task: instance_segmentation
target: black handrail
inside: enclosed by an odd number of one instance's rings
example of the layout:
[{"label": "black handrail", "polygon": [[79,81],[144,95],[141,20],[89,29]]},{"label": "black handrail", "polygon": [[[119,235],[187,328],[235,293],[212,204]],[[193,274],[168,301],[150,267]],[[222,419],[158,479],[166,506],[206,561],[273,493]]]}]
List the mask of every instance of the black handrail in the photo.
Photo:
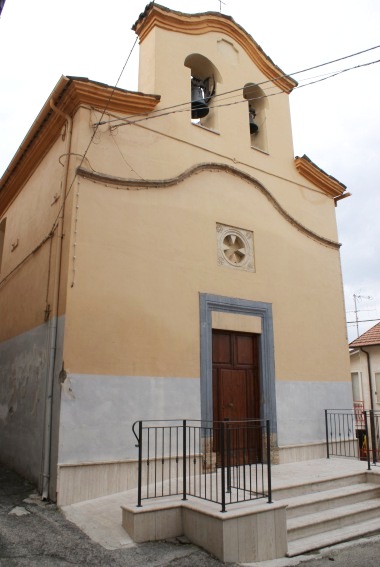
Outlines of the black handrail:
[{"label": "black handrail", "polygon": [[331,409],[325,410],[326,448],[328,458],[332,456],[358,458],[363,461],[367,462],[368,470],[371,470],[371,455],[373,464],[376,465],[378,460],[380,429],[380,412],[372,410],[366,410],[362,407],[351,409]]},{"label": "black handrail", "polygon": [[271,483],[270,421],[251,419],[220,422],[207,422],[203,420],[149,420],[135,422],[131,428],[137,441],[138,455],[138,489],[137,506],[142,507],[142,500],[172,495],[182,495],[182,500],[187,500],[188,496],[196,497],[221,504],[222,512],[226,511],[228,504],[268,497],[268,503],[272,502]]}]

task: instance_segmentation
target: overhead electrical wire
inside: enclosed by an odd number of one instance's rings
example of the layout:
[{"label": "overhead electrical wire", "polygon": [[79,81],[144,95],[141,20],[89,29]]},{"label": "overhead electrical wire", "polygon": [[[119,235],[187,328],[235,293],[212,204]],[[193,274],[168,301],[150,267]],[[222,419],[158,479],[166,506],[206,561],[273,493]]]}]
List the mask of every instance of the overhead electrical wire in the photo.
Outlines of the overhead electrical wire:
[{"label": "overhead electrical wire", "polygon": [[[92,144],[98,129],[100,125],[121,121],[121,124],[114,125],[115,128],[123,125],[134,124],[141,121],[150,120],[154,118],[159,117],[178,112],[187,112],[191,109],[171,110],[187,105],[191,105],[191,101],[152,111],[149,117],[142,113],[131,115],[127,118],[118,117],[108,121],[100,121],[106,113],[111,100],[127,64],[137,43],[138,36],[135,41],[126,60],[104,108],[101,114],[101,119],[96,123],[94,123],[94,131],[83,155],[79,167],[80,168],[83,163]],[[71,191],[78,173],[76,171],[60,208],[49,233],[32,252],[25,257],[15,268],[0,281],[0,285],[4,282],[53,235],[58,225],[58,221],[66,201]],[[284,78],[290,78],[293,76],[366,53],[373,50],[378,49],[379,45],[361,51],[298,71],[280,76],[270,80],[266,80],[256,84],[258,86],[269,83]],[[299,85],[294,88],[301,88],[327,79],[348,71],[380,62],[380,60],[376,60],[331,73],[324,77],[303,85]],[[240,93],[244,87],[240,87],[214,96],[223,96],[234,93]],[[221,107],[247,102],[246,99],[228,103],[216,106]],[[277,92],[263,96],[267,97],[282,94]],[[143,116],[143,118],[136,120],[129,119]],[[166,110],[170,110],[171,112],[162,113]],[[268,90],[274,88],[272,85]],[[161,112],[161,114],[156,113]]]},{"label": "overhead electrical wire", "polygon": [[358,323],[369,322],[380,321],[380,318],[376,318],[378,319],[372,319],[353,321],[347,321],[346,324],[349,325],[356,325]]},{"label": "overhead electrical wire", "polygon": [[[123,67],[115,84],[113,87],[105,106],[102,112],[101,117],[102,118],[106,112],[116,89],[127,64],[137,43],[138,37],[136,37],[135,41],[123,66]],[[67,192],[53,224],[51,231],[52,234],[55,230],[60,216],[66,201],[71,191],[75,181],[77,175],[77,171],[75,171],[74,175],[69,188]],[[93,142],[100,124],[96,124],[93,133],[91,137],[77,169],[81,167]]]},{"label": "overhead electrical wire", "polygon": [[[181,109],[177,107],[191,105],[192,100],[188,102],[159,109],[151,112],[149,116],[141,113],[128,116],[129,117],[121,117],[112,119],[112,120],[94,123],[98,126],[118,122],[118,124],[111,124],[114,129],[126,125],[132,125],[141,122],[146,121],[176,113],[189,112],[191,108],[185,108]],[[325,75],[321,78],[309,82],[302,85],[297,85],[294,90],[324,81],[346,72],[374,64],[379,63],[380,59],[377,60],[361,64],[354,66]],[[262,96],[245,98],[237,101],[223,104],[217,104],[213,105],[213,108],[220,108],[262,99],[283,94],[282,92],[274,92],[276,93],[265,94]],[[220,96],[243,90],[244,86],[234,91],[229,91],[225,93],[221,93]],[[258,83],[257,85],[264,84],[262,83]],[[235,95],[232,99],[239,95]]]},{"label": "overhead electrical wire", "polygon": [[[77,176],[77,167],[71,183],[61,206],[55,219],[49,234],[29,253],[7,274],[0,280],[0,285],[6,282],[19,268],[43,246],[46,242],[52,238],[58,225],[58,221],[68,197],[71,191]],[[137,43],[138,37],[136,37],[135,41],[125,62],[117,80],[110,94],[101,116],[103,117],[107,110],[119,82],[127,64]],[[98,126],[96,126],[86,149],[82,157],[79,167],[81,166],[86,158],[87,154],[97,132]],[[66,157],[69,159],[69,155]]]},{"label": "overhead electrical wire", "polygon": [[[303,73],[341,61],[372,51],[376,49],[380,48],[380,44],[358,52],[335,59],[288,74],[280,75],[277,77],[256,83],[256,86],[260,86],[269,83],[286,78],[291,78],[295,75]],[[103,125],[108,124],[122,120],[129,120],[133,118],[147,115],[144,113],[136,113],[123,118],[124,117],[115,118],[105,121],[99,121],[93,125]],[[182,103],[151,111],[149,118],[155,118],[152,115],[163,111],[175,109],[180,107],[190,105],[192,101],[187,101]],[[240,93],[245,87],[240,87],[235,89],[214,95],[214,98],[220,97],[234,93]],[[345,69],[345,70],[336,72],[332,71],[330,75],[334,76],[340,73],[378,62],[379,61],[374,61]],[[240,101],[244,103],[247,99]],[[273,85],[269,89],[275,88]],[[300,88],[299,85],[294,88]],[[189,111],[189,109],[185,109],[184,111]],[[275,93],[279,95],[283,93]]]}]

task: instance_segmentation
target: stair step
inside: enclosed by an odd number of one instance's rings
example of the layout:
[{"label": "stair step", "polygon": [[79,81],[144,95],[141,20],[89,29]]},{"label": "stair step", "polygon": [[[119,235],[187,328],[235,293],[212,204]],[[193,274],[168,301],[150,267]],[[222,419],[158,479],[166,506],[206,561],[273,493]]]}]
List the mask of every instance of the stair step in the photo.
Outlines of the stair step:
[{"label": "stair step", "polygon": [[367,481],[367,477],[365,473],[355,473],[336,477],[335,478],[323,479],[318,480],[317,476],[312,483],[296,484],[296,483],[292,486],[288,486],[281,488],[273,489],[272,494],[275,501],[306,495],[318,493],[349,486],[356,484],[365,484]]},{"label": "stair step", "polygon": [[361,537],[372,535],[380,532],[380,518],[376,518],[368,521],[355,524],[338,529],[295,540],[288,544],[288,549],[287,556],[292,557],[334,545]]},{"label": "stair step", "polygon": [[380,498],[375,499],[330,509],[289,519],[287,523],[288,540],[289,542],[314,535],[324,532],[337,529],[369,520],[379,515],[380,509]]},{"label": "stair step", "polygon": [[319,512],[320,511],[352,504],[362,501],[375,499],[380,497],[380,485],[373,483],[362,483],[350,486],[333,489],[328,491],[309,494],[292,498],[288,500],[287,515],[288,519],[303,515]]}]

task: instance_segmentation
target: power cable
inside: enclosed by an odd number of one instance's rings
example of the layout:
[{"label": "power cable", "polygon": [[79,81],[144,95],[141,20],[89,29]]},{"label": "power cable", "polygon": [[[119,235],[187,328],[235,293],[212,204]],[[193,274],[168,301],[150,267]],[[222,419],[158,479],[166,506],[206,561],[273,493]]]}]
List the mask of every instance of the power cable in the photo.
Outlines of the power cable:
[{"label": "power cable", "polygon": [[[136,37],[135,41],[125,62],[117,80],[110,94],[106,104],[101,114],[102,119],[107,110],[111,100],[117,87],[123,73],[128,62],[137,43],[138,37]],[[75,181],[77,174],[76,170],[69,188],[64,198],[61,206],[59,210],[56,218],[51,229],[51,233],[53,233],[57,227],[57,223],[62,211],[66,201],[71,191]],[[92,144],[98,129],[101,123],[96,123],[93,133],[88,144],[78,167],[80,168],[82,165]]]},{"label": "power cable", "polygon": [[358,323],[369,322],[380,321],[380,318],[375,319],[360,320],[356,321],[348,321],[345,323],[352,325]]},{"label": "power cable", "polygon": [[311,85],[316,83],[321,82],[330,78],[332,78],[338,75],[358,68],[365,67],[370,65],[375,64],[380,62],[380,59],[374,61],[365,63],[349,68],[344,69],[333,73],[326,77],[318,79],[320,80],[310,82],[305,85],[300,85],[295,88],[302,88],[302,87]]},{"label": "power cable", "polygon": [[[153,111],[151,113],[161,112],[162,113],[155,116],[144,117],[140,120],[133,121],[121,118],[116,118],[109,121],[100,121],[94,124],[95,128],[87,147],[82,157],[79,167],[81,167],[92,144],[95,136],[100,125],[106,124],[118,121],[123,120],[122,124],[115,125],[114,127],[131,124],[178,112],[188,112],[189,109],[180,110],[163,113],[162,110],[169,110],[191,104],[191,101]],[[4,282],[52,236],[57,227],[57,222],[60,216],[66,201],[72,189],[77,173],[75,172],[73,179],[68,190],[52,226],[52,228],[48,235],[7,275],[0,281],[0,285]],[[379,45],[355,53],[317,65],[289,74],[285,74],[272,80],[267,80],[257,84],[258,87],[263,84],[270,83],[277,79],[286,78],[312,70],[359,55],[377,49]],[[107,101],[100,118],[102,118],[106,112],[119,82],[138,40],[137,36],[135,41]],[[378,63],[380,60],[376,60],[339,71],[318,80],[302,85],[298,85],[294,88],[301,88],[327,79],[348,71],[373,64]],[[240,92],[244,87],[239,88],[214,96],[222,96],[236,92]],[[218,105],[218,107],[228,106],[248,101],[246,100],[229,103],[222,105]],[[140,113],[128,116],[132,118],[145,115]],[[283,93],[273,93],[265,96],[272,96]],[[260,99],[265,97],[256,97]]]},{"label": "power cable", "polygon": [[[339,58],[326,62],[292,73],[286,74],[270,79],[255,84],[259,86],[285,78],[292,78],[292,76],[306,72],[338,62],[347,59],[363,54],[376,49],[380,48],[380,44],[367,49]],[[191,101],[188,101],[160,109],[151,111],[151,114],[172,109],[191,104]],[[225,93],[215,94],[214,98],[242,91],[245,87],[239,87],[239,88],[224,92]],[[101,125],[108,124],[119,120],[123,120],[123,118],[115,118],[111,120],[95,123]],[[142,113],[137,113],[129,116],[127,119],[145,115]],[[274,86],[269,88],[275,88]],[[352,67],[353,69],[357,67]]]},{"label": "power cable", "polygon": [[[148,116],[141,114],[132,115],[129,117],[114,119],[100,123],[96,123],[97,126],[108,124],[112,122],[120,121],[120,124],[113,124],[111,128],[117,128],[126,125],[130,125],[160,117],[178,113],[187,112],[191,110],[190,108],[178,109],[179,106],[190,105],[191,101],[188,102],[154,111]],[[297,85],[294,90],[297,89],[324,81],[328,79],[349,71],[374,64],[379,63],[380,59],[351,67],[329,74],[317,80],[301,85]],[[268,98],[272,96],[276,96],[283,93],[277,92],[265,95],[223,104],[215,104],[212,108],[219,108],[245,103],[249,100],[250,101],[259,100],[263,98]],[[162,112],[152,116],[153,112]],[[133,120],[134,117],[138,117],[142,116],[144,117]],[[229,93],[222,93],[227,94],[237,91],[229,91]],[[161,111],[169,110],[169,112],[163,112]],[[242,90],[241,88],[236,90]]]},{"label": "power cable", "polygon": [[[52,237],[58,225],[58,220],[61,214],[66,201],[71,191],[77,176],[77,171],[76,169],[73,179],[67,192],[49,233],[40,243],[17,264],[5,277],[0,280],[0,285],[7,281],[16,271]],[[135,41],[125,62],[117,80],[111,92],[101,116],[103,117],[107,110],[122,75],[136,45],[138,37],[136,37]],[[98,129],[98,125],[97,125],[92,135],[89,143],[82,157],[79,167],[81,167],[84,161]]]}]

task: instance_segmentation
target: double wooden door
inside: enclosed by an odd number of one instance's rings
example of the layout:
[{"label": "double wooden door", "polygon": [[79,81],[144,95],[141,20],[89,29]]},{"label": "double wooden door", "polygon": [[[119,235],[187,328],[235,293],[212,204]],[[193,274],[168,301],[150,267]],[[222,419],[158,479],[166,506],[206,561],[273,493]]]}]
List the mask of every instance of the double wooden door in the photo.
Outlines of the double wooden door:
[{"label": "double wooden door", "polygon": [[[261,424],[257,422],[248,423],[244,420],[260,419],[259,344],[260,335],[254,334],[213,330],[213,344],[212,352],[213,360],[213,417],[215,430],[220,429],[220,422],[226,421],[228,434],[224,444],[228,444],[234,464],[247,464],[259,461],[261,457]],[[215,434],[214,446],[218,462],[220,462],[221,448],[220,434]]]}]

